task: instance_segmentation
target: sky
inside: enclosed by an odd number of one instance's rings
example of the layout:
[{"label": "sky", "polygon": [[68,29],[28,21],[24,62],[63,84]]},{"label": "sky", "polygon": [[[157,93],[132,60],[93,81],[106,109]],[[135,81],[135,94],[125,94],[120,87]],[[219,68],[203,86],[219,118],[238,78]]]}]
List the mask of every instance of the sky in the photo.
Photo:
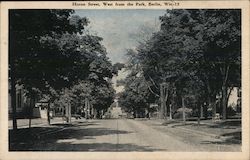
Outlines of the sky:
[{"label": "sky", "polygon": [[[110,9],[97,9],[95,10],[85,9],[83,10],[76,10],[75,14],[81,17],[86,17],[89,19],[90,23],[87,29],[91,32],[89,33],[95,34],[103,38],[102,44],[104,45],[107,51],[107,55],[110,59],[113,65],[118,62],[125,63],[126,61],[126,49],[134,49],[138,44],[138,33],[143,26],[151,28],[156,32],[159,28],[160,24],[159,17],[165,14],[165,10],[161,10],[157,9],[158,10],[148,9],[126,9],[122,10]],[[116,82],[117,80],[125,78],[127,73],[124,69],[118,72],[118,76],[114,76],[112,80],[114,88],[116,91],[116,93],[122,92],[124,88],[123,86],[116,86]]]},{"label": "sky", "polygon": [[82,9],[80,10],[76,10],[75,15],[76,14],[82,17],[87,17],[90,22],[88,29],[93,33],[103,38],[103,44],[107,50],[107,55],[110,59],[113,64],[119,62],[125,62],[126,58],[125,53],[126,55],[126,49],[135,48],[137,44],[137,41],[133,35],[134,35],[139,31],[141,26],[155,26],[159,25],[159,16],[163,16],[166,10],[140,9],[126,9],[122,10],[112,9]]}]

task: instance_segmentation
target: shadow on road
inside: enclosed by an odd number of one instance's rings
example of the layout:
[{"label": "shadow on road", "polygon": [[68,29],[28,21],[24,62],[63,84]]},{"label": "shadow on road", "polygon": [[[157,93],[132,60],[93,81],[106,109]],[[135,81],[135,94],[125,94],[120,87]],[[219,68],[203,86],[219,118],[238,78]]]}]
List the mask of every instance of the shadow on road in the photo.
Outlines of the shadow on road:
[{"label": "shadow on road", "polygon": [[[36,148],[32,148],[20,149],[17,151],[69,151],[67,152],[74,151],[85,151],[96,152],[100,151],[105,152],[133,152],[137,151],[145,152],[162,151],[159,149],[152,148],[149,146],[140,146],[133,144],[122,144],[104,143],[92,143],[78,144],[74,144],[67,142],[63,143],[58,143],[52,146],[48,147],[43,147],[44,144],[39,144]],[[14,151],[16,150],[11,150]]]},{"label": "shadow on road", "polygon": [[[94,139],[98,136],[108,135],[125,134],[129,134],[133,132],[131,132],[120,130],[116,130],[98,127],[97,123],[80,123],[76,125],[62,124],[58,124],[52,125],[48,127],[42,127],[24,128],[20,129],[15,133],[11,130],[9,130],[9,150],[12,151],[51,151],[49,150],[56,151],[61,151],[59,150],[68,151],[87,151],[91,150],[95,151],[114,151],[118,150],[118,151],[122,150],[141,151],[150,151],[147,148],[129,144],[125,145],[126,144],[120,144],[118,145],[110,143],[104,143],[82,144],[72,144],[68,142],[73,139],[76,143],[79,140],[90,139]],[[80,126],[87,126],[90,125],[97,125],[93,128],[80,128]]]}]

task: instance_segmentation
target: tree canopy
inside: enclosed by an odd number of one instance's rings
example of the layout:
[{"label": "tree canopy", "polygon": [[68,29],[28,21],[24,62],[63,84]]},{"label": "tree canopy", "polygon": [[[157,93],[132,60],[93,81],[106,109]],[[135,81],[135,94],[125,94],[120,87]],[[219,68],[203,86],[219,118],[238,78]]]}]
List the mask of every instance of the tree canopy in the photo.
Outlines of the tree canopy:
[{"label": "tree canopy", "polygon": [[[12,108],[15,113],[15,88],[16,84],[22,85],[29,92],[35,89],[39,90],[39,94],[43,95],[52,102],[55,101],[59,102],[68,97],[71,99],[76,98],[77,92],[80,91],[82,96],[94,96],[93,104],[106,107],[112,103],[114,91],[110,82],[114,72],[113,67],[107,56],[105,47],[101,44],[102,38],[88,33],[85,28],[90,21],[85,17],[82,18],[74,14],[74,10],[57,10],[41,9],[35,10],[19,9],[17,10],[9,10],[9,20],[10,24],[9,31],[9,66],[12,95]],[[15,116],[12,123],[15,123],[14,128],[16,128]],[[79,87],[86,84],[89,87]]]},{"label": "tree canopy", "polygon": [[[165,14],[159,18],[161,22],[161,27],[160,31],[156,32],[144,43],[139,44],[135,50],[130,50],[128,55],[131,63],[128,68],[133,72],[136,70],[140,73],[138,78],[145,80],[140,82],[145,84],[150,92],[154,94],[156,99],[162,96],[160,92],[161,84],[167,83],[167,91],[163,99],[165,104],[171,104],[171,93],[176,90],[177,97],[190,97],[197,101],[208,102],[211,107],[215,105],[215,96],[222,93],[222,106],[226,109],[227,103],[227,98],[229,93],[230,87],[240,87],[241,53],[241,23],[240,10],[233,9],[223,10],[209,9],[205,10],[181,10],[167,10]],[[222,118],[226,118],[226,112],[224,109]],[[180,106],[180,100],[177,100],[176,106]],[[125,92],[129,87],[128,83],[125,87]]]}]

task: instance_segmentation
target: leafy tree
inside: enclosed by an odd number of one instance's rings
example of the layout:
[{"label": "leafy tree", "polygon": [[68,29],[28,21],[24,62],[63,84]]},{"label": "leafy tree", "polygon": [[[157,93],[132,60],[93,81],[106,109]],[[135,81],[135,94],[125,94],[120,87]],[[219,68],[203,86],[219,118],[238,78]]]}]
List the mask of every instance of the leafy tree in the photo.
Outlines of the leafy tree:
[{"label": "leafy tree", "polygon": [[[222,92],[223,118],[225,118],[226,113],[225,109],[227,105],[228,91],[234,86],[240,86],[240,76],[239,72],[240,68],[240,41],[241,37],[240,32],[240,10],[167,10],[165,15],[160,17],[161,25],[160,31],[154,33],[152,37],[144,43],[140,44],[136,49],[136,51],[130,50],[131,63],[129,64],[130,68],[137,68],[141,76],[145,78],[148,89],[157,96],[161,98],[162,112],[166,112],[166,105],[170,105],[173,98],[172,94],[177,90],[177,96],[187,97],[193,96],[197,107],[204,102],[208,101],[209,105],[212,106],[215,113],[215,99],[216,95]],[[175,104],[180,107],[180,101]]]},{"label": "leafy tree", "polygon": [[101,84],[95,87],[92,93],[92,102],[93,106],[96,110],[97,111],[97,115],[96,116],[100,118],[101,114],[101,112],[102,110],[104,114],[113,102],[115,95],[115,91],[112,86],[111,81],[110,81],[105,84]]},{"label": "leafy tree", "polygon": [[155,98],[156,94],[152,91],[149,85],[144,76],[138,60],[137,54],[136,52],[132,50],[128,50],[127,52],[128,58],[128,63],[125,68],[128,72],[129,72],[127,76],[124,80],[119,82],[124,86],[124,90],[121,94],[119,100],[121,105],[126,111],[130,112],[139,113],[143,113],[145,110],[149,108],[149,104],[155,102]]},{"label": "leafy tree", "polygon": [[[70,53],[75,52],[75,48],[60,48],[60,45],[65,34],[80,34],[89,21],[85,18],[82,18],[71,16],[74,12],[73,10],[31,10],[19,9],[17,10],[9,10],[9,20],[10,24],[9,31],[9,66],[11,89],[11,99],[13,111],[13,127],[15,131],[17,128],[15,113],[16,115],[16,104],[15,100],[16,84],[23,84],[26,89],[31,92],[33,87],[38,89],[42,92],[49,92],[49,88],[52,87],[56,88],[61,86],[61,88],[70,83],[69,76],[74,77],[67,73],[72,73],[74,62],[68,58],[75,57]],[[65,71],[65,64],[67,64],[69,71]]]},{"label": "leafy tree", "polygon": [[[80,46],[76,49],[80,54],[75,53],[76,58],[73,62],[79,65],[74,68],[75,73],[72,73],[78,77],[72,77],[79,81],[74,83],[72,87],[68,87],[71,94],[72,101],[70,101],[73,111],[80,107],[80,108],[85,107],[86,101],[90,102],[93,107],[99,112],[100,110],[104,110],[108,108],[113,101],[114,95],[114,90],[112,87],[110,79],[112,78],[113,74],[113,67],[106,55],[107,54],[105,48],[101,45],[100,41],[103,40],[99,37],[86,34],[80,37],[76,35],[66,35],[72,37],[71,40],[64,41],[69,44],[67,47],[77,43]],[[80,62],[76,60],[80,58]],[[67,74],[73,74],[69,73]]]},{"label": "leafy tree", "polygon": [[241,16],[240,10],[214,10],[212,11],[208,11],[204,14],[207,18],[207,22],[203,25],[208,29],[203,38],[207,40],[205,53],[204,55],[216,68],[219,73],[217,77],[220,77],[219,81],[222,97],[223,119],[226,119],[226,113],[228,92],[227,92],[230,86],[235,86],[240,87],[240,81],[241,59]]},{"label": "leafy tree", "polygon": [[[201,83],[200,87],[204,89],[208,93],[208,97],[211,105],[211,102],[221,89],[222,94],[222,98],[224,105],[223,118],[225,118],[226,111],[225,111],[228,95],[227,91],[229,82],[235,82],[230,84],[233,86],[239,86],[239,74],[235,71],[240,69],[240,14],[239,10],[173,10],[167,11],[166,15],[160,17],[162,22],[161,26],[161,30],[156,36],[155,34],[156,39],[152,44],[153,46],[147,55],[148,56],[153,54],[156,60],[153,60],[161,65],[159,71],[163,71],[160,77],[167,78],[167,82],[173,80],[176,82],[181,79],[183,83],[183,78],[188,79],[198,79]],[[142,55],[145,57],[145,50]],[[235,30],[232,34],[231,30]],[[148,61],[152,64],[152,60]]]}]

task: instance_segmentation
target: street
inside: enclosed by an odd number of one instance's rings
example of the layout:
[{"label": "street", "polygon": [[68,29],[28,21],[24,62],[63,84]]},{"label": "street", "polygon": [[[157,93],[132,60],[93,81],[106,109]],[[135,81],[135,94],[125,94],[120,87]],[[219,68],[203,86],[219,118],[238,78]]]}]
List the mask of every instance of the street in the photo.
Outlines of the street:
[{"label": "street", "polygon": [[[108,151],[112,152],[133,151],[200,151],[240,151],[240,145],[234,144],[218,143],[222,141],[205,135],[198,135],[192,132],[188,133],[182,130],[175,128],[167,128],[163,126],[155,124],[151,124],[151,120],[116,119],[98,120],[84,120],[76,121],[71,125],[62,124],[62,123],[55,124],[50,127],[34,127],[33,133],[38,135],[35,140],[26,138],[19,138],[20,142],[11,144],[10,150],[24,150],[47,151]],[[38,132],[39,128],[45,130],[45,132]],[[23,130],[29,130],[27,128]]]}]

